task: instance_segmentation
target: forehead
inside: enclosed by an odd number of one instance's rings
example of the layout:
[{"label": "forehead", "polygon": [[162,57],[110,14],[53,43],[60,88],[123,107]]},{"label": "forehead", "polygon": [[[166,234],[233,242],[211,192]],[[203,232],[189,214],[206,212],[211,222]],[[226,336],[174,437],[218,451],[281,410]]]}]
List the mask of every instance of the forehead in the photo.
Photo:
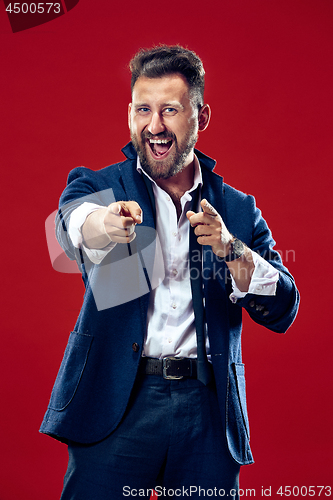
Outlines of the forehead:
[{"label": "forehead", "polygon": [[173,100],[174,101],[178,101],[182,103],[187,100],[189,100],[189,86],[185,78],[181,75],[176,73],[176,74],[167,75],[162,77],[154,78],[149,78],[144,76],[140,76],[135,83],[132,93],[132,101],[133,103],[145,101],[153,101],[160,102]]}]

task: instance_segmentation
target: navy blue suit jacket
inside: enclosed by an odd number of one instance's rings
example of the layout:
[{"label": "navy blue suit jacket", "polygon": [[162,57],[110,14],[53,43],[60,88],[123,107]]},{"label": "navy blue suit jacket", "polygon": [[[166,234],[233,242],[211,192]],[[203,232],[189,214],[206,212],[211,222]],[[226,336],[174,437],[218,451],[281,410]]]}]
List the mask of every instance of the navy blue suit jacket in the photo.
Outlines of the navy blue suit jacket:
[{"label": "navy blue suit jacket", "polygon": [[[130,142],[123,150],[127,160],[95,172],[83,167],[75,168],[69,175],[68,184],[60,200],[60,209],[57,217],[58,239],[68,256],[78,261],[86,287],[83,305],[74,329],[71,333],[40,431],[63,441],[71,440],[83,443],[94,443],[104,438],[115,429],[124,414],[137,373],[145,334],[149,292],[128,302],[98,310],[90,283],[103,275],[103,265],[88,264],[81,249],[75,249],[67,235],[67,222],[72,210],[82,202],[82,198],[105,206],[115,200],[136,200],[143,210],[143,226],[154,229],[154,207],[145,182],[136,169],[136,152]],[[202,288],[205,300],[205,313],[222,423],[224,427],[227,445],[234,460],[241,464],[251,463],[253,459],[249,443],[249,429],[246,405],[244,366],[241,353],[242,308],[246,310],[253,320],[275,332],[285,332],[293,321],[297,312],[299,297],[292,277],[282,263],[279,254],[273,250],[274,241],[253,197],[244,194],[223,183],[223,179],[212,171],[216,161],[195,150],[201,164],[203,179],[202,197],[208,199],[221,215],[231,233],[261,255],[280,271],[280,275],[275,296],[248,295],[234,304],[228,299],[232,289],[226,264],[215,256],[208,246],[203,247],[204,274]],[[121,251],[128,245],[117,245],[107,259],[121,259]],[[110,187],[115,198],[109,197]],[[133,350],[133,344],[140,348]]]}]

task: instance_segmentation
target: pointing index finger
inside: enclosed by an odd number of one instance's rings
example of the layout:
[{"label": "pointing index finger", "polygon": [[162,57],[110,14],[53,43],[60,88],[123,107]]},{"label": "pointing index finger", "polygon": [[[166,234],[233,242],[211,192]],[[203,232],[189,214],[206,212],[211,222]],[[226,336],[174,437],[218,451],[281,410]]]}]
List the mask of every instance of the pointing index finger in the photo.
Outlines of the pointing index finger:
[{"label": "pointing index finger", "polygon": [[204,212],[214,217],[218,215],[218,213],[214,207],[205,199],[204,198],[201,202],[201,206]]},{"label": "pointing index finger", "polygon": [[134,201],[131,201],[127,202],[122,202],[121,207],[122,209],[120,214],[126,217],[131,217],[134,222],[137,223],[141,224],[142,222],[142,210],[139,205],[135,202]]},{"label": "pointing index finger", "polygon": [[139,205],[135,202],[131,201],[127,202],[122,201],[118,202],[115,202],[109,205],[107,208],[110,213],[131,221],[130,223],[141,224],[142,222],[142,210]]}]

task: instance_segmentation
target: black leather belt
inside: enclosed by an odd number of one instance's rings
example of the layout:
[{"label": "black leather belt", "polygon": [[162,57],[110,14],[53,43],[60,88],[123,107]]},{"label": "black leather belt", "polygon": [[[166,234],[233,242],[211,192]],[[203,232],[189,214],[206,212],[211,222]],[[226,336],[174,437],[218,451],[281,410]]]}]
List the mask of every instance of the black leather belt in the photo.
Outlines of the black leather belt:
[{"label": "black leather belt", "polygon": [[197,359],[178,357],[167,357],[160,359],[148,357],[142,357],[140,363],[140,368],[142,372],[148,375],[157,375],[161,376],[165,379],[172,380],[178,380],[185,377],[190,378],[197,378]]}]

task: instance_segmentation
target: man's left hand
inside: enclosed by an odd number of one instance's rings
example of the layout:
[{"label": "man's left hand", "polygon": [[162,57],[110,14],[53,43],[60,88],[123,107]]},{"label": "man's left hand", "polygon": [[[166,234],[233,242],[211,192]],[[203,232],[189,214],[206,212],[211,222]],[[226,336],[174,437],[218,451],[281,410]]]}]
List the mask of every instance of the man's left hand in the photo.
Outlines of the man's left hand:
[{"label": "man's left hand", "polygon": [[229,253],[230,243],[233,239],[233,237],[226,227],[222,218],[213,206],[205,199],[202,199],[201,204],[203,211],[196,213],[192,211],[188,211],[186,214],[192,227],[196,227],[194,231],[198,238],[197,239],[198,243],[202,245],[210,245],[215,254],[220,257],[224,257]]}]

